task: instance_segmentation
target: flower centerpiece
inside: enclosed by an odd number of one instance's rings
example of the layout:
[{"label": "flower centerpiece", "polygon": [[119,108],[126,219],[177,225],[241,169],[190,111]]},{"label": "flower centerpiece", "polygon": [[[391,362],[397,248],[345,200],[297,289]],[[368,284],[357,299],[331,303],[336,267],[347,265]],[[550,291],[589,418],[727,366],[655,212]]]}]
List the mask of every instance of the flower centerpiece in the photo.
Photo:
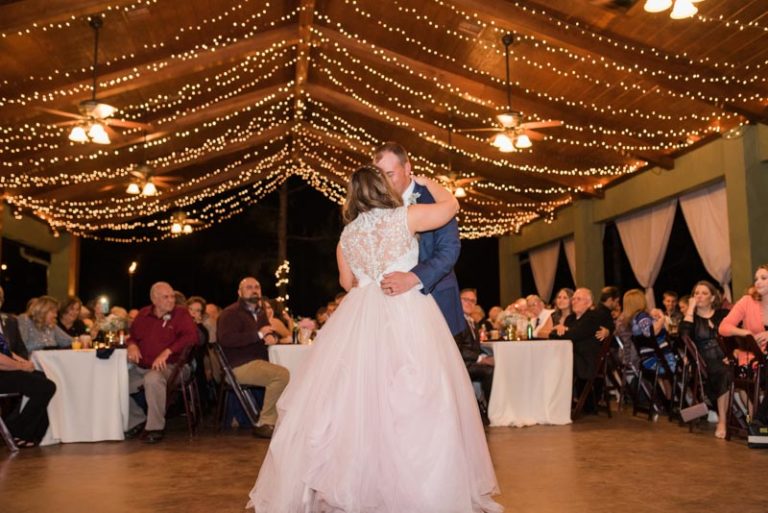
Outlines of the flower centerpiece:
[{"label": "flower centerpiece", "polygon": [[316,323],[312,318],[304,317],[298,321],[297,325],[298,329],[298,340],[300,344],[311,344],[314,333],[317,327]]}]

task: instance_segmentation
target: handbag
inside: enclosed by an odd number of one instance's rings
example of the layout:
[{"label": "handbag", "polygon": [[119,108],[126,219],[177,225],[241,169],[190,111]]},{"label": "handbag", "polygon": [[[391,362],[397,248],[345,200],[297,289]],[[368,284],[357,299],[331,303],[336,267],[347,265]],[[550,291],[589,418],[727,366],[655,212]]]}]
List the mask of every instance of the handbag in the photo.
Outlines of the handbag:
[{"label": "handbag", "polygon": [[687,423],[697,419],[708,415],[709,409],[703,398],[703,387],[701,371],[699,363],[701,359],[698,354],[698,350],[694,343],[692,346],[696,355],[696,366],[698,377],[698,387],[701,399],[698,403],[680,410],[680,415],[684,423]]}]

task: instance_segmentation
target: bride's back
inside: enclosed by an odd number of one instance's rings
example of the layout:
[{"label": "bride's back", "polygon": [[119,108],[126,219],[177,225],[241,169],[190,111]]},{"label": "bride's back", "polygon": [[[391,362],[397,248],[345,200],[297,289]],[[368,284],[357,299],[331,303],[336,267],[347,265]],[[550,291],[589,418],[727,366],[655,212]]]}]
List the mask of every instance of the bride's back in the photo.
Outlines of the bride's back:
[{"label": "bride's back", "polygon": [[340,240],[344,258],[356,277],[360,286],[366,285],[370,281],[379,282],[383,274],[394,271],[409,271],[418,261],[418,241],[410,232],[407,223],[407,206],[393,209],[374,209],[361,214],[344,228]]}]

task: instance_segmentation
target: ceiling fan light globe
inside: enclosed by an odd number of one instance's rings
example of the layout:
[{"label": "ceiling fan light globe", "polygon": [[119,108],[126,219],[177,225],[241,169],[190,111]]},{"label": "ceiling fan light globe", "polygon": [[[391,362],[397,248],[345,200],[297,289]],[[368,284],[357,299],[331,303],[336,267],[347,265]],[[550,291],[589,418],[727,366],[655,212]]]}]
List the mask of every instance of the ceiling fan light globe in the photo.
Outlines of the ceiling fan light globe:
[{"label": "ceiling fan light globe", "polygon": [[672,0],[646,0],[644,7],[644,11],[651,13],[657,13],[662,12],[668,9],[672,6]]},{"label": "ceiling fan light globe", "polygon": [[188,224],[185,224],[182,230],[184,234],[191,234],[193,230],[192,226]]},{"label": "ceiling fan light globe", "polygon": [[153,196],[157,195],[158,192],[156,187],[153,182],[149,181],[147,181],[142,189],[141,194],[144,196]]},{"label": "ceiling fan light globe", "polygon": [[460,186],[456,188],[454,192],[454,196],[457,198],[462,198],[466,197],[467,194],[464,188]]},{"label": "ceiling fan light globe", "polygon": [[508,128],[516,125],[518,118],[517,113],[511,112],[504,112],[496,115],[496,119],[506,128]]},{"label": "ceiling fan light globe", "polygon": [[95,123],[90,126],[88,133],[88,137],[90,137],[91,141],[98,144],[110,144],[110,140],[108,135],[103,126],[99,123]]},{"label": "ceiling fan light globe", "polygon": [[512,145],[512,141],[510,137],[505,133],[498,133],[493,139],[491,144],[495,147],[500,149],[503,147],[507,147]]},{"label": "ceiling fan light globe", "polygon": [[182,225],[179,223],[173,222],[171,228],[171,233],[174,234],[178,234],[182,233],[182,229],[183,229]]},{"label": "ceiling fan light globe", "polygon": [[684,19],[689,18],[693,16],[698,12],[698,8],[694,6],[691,0],[675,0],[674,7],[670,15],[670,18],[675,19]]},{"label": "ceiling fan light globe", "polygon": [[113,116],[117,110],[116,108],[110,105],[102,103],[97,103],[93,111],[93,116],[97,118],[102,119],[108,118]]},{"label": "ceiling fan light globe", "polygon": [[77,125],[72,128],[68,137],[70,141],[82,143],[90,141],[89,140],[88,136],[85,130],[82,126]]},{"label": "ceiling fan light globe", "polygon": [[527,135],[523,133],[516,137],[514,142],[514,146],[519,149],[526,149],[531,147],[532,143],[530,139]]},{"label": "ceiling fan light globe", "polygon": [[126,193],[129,194],[133,195],[137,195],[141,193],[141,189],[137,183],[133,182],[131,183],[130,183],[126,190]]}]

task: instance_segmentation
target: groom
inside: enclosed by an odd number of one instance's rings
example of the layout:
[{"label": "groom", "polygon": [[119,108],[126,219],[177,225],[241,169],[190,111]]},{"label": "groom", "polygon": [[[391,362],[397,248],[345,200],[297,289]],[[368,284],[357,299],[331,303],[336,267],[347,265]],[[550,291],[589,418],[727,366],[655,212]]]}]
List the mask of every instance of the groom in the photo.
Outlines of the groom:
[{"label": "groom", "polygon": [[[395,272],[385,275],[381,283],[382,290],[389,295],[398,295],[418,286],[423,294],[432,294],[447,322],[452,334],[460,345],[465,333],[470,330],[463,313],[459,297],[459,288],[453,268],[460,254],[460,242],[457,219],[453,218],[449,223],[436,230],[419,234],[419,255],[418,264],[408,272]],[[397,142],[387,142],[376,150],[373,157],[374,164],[380,168],[397,193],[401,194],[405,205],[416,203],[434,203],[434,199],[425,187],[417,184],[411,178],[412,170],[406,150]]]}]

